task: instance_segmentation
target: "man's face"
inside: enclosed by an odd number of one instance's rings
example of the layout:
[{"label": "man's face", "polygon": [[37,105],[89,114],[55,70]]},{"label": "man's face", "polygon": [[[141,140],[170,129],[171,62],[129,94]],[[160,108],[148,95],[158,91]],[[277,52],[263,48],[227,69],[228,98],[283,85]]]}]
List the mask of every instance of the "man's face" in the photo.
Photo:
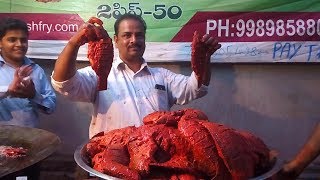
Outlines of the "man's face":
[{"label": "man's face", "polygon": [[4,59],[4,60],[12,62],[22,62],[27,52],[28,46],[28,36],[24,31],[20,30],[8,30],[5,35],[1,40],[0,38],[0,44],[1,54]]},{"label": "man's face", "polygon": [[145,50],[145,33],[142,25],[139,21],[132,19],[126,19],[122,21],[119,25],[118,36],[114,35],[115,44],[119,51],[119,55],[122,60],[127,61],[141,61],[142,59],[143,54]]}]

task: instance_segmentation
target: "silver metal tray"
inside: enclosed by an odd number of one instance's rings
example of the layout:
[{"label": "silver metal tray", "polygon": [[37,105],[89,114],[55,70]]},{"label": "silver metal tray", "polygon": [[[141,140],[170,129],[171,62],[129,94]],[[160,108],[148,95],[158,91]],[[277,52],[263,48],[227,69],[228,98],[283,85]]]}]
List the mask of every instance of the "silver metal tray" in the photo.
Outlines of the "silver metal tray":
[{"label": "silver metal tray", "polygon": [[[87,143],[84,143],[77,148],[74,154],[74,158],[77,164],[83,169],[93,175],[100,178],[100,179],[111,180],[120,180],[120,179],[115,177],[104,174],[95,170],[91,167],[89,166],[88,162],[84,156],[83,157],[84,148],[86,144]],[[270,156],[274,157],[274,162],[275,160],[274,166],[267,172],[261,175],[250,179],[251,180],[264,180],[273,176],[274,175],[281,169],[284,162],[283,160],[279,158],[277,154],[275,152]]]}]

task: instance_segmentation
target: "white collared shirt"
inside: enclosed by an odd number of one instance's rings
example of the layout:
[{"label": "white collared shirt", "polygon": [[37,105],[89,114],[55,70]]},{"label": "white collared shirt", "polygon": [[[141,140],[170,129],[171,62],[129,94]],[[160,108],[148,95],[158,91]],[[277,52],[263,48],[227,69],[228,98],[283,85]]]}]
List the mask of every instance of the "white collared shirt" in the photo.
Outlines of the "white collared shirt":
[{"label": "white collared shirt", "polygon": [[175,104],[186,104],[192,100],[199,98],[207,94],[207,86],[198,87],[197,81],[194,72],[190,76],[185,76],[180,74],[176,74],[164,68],[153,68],[148,66],[147,63],[143,63],[139,71],[135,73],[118,57],[113,63],[110,73],[107,80],[107,90],[101,91],[96,91],[97,83],[97,79],[96,74],[90,66],[78,70],[74,76],[68,80],[63,82],[56,81],[51,77],[51,82],[55,90],[70,99],[76,101],[89,102],[93,103],[94,108],[89,131],[89,138],[102,131],[108,131],[129,126],[138,126],[142,125],[143,117],[155,111],[168,111]]},{"label": "white collared shirt", "polygon": [[5,96],[9,86],[13,80],[16,69],[9,64],[5,62],[3,58],[0,55],[0,124],[5,125],[12,125],[32,127],[37,127],[39,123],[38,116],[38,109],[40,109],[45,113],[50,114],[55,110],[56,104],[56,97],[53,89],[45,74],[43,69],[25,56],[24,60],[24,65],[32,64],[32,68],[33,70],[30,76],[34,84],[36,91],[35,97],[31,99],[27,98],[21,98],[7,97]]}]

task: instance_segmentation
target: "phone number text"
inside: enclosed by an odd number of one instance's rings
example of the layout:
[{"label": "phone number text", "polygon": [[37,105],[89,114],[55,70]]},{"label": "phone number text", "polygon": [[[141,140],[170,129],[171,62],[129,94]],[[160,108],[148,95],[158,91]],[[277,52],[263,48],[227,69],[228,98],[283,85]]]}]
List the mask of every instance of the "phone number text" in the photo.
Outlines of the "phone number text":
[{"label": "phone number text", "polygon": [[[210,15],[213,18],[207,17],[204,23],[206,24],[205,31],[207,34],[211,34],[225,41],[320,41],[320,13],[303,12],[287,13],[275,12],[277,13],[269,12],[262,12],[234,13],[221,13],[217,12],[218,16],[214,13]],[[233,15],[228,17],[229,14]],[[223,16],[225,14],[228,16]]]}]

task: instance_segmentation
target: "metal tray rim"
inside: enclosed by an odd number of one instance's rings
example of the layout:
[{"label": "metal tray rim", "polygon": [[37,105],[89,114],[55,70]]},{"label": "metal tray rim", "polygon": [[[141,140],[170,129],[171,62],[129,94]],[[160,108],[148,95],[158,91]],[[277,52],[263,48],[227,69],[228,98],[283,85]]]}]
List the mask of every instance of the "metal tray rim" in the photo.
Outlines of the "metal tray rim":
[{"label": "metal tray rim", "polygon": [[[82,157],[81,151],[82,153],[83,149],[83,147],[88,143],[83,143],[82,145],[78,146],[74,154],[74,158],[77,164],[82,168],[91,174],[103,179],[110,180],[120,180],[122,179],[111,176],[107,175],[97,171],[91,167],[86,164]],[[271,177],[277,173],[282,167],[284,163],[284,161],[278,156],[274,157],[276,158],[274,166],[267,172],[259,176],[248,179],[250,180],[264,180]]]}]

